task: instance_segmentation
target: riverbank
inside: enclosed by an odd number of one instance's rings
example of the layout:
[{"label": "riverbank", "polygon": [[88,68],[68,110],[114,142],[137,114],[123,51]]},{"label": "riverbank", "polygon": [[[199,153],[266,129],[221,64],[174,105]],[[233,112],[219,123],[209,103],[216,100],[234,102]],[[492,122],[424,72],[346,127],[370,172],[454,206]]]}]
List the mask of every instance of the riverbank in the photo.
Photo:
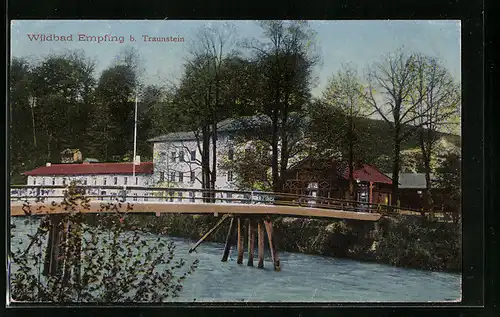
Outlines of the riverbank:
[{"label": "riverbank", "polygon": [[[432,271],[455,272],[461,272],[461,233],[457,224],[424,221],[417,217],[400,216],[381,220],[376,227],[374,223],[348,220],[341,220],[337,221],[282,217],[273,218],[273,224],[276,244],[279,251],[296,252],[387,264],[399,267],[419,269]],[[159,217],[152,215],[136,215],[130,214],[123,221],[124,227],[129,230],[138,228],[152,233],[169,236],[197,240],[213,227],[220,218],[208,216],[165,214]],[[224,243],[230,221],[226,221],[205,240],[207,241]],[[246,240],[246,229],[244,235]]]}]

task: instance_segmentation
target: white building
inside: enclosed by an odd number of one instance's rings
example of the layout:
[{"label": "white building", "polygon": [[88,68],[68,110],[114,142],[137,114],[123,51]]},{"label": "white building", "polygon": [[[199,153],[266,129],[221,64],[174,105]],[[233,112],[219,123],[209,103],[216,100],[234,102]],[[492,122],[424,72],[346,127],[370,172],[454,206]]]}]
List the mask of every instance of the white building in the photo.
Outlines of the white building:
[{"label": "white building", "polygon": [[[178,132],[164,135],[148,140],[153,143],[153,151],[154,171],[152,179],[153,186],[158,187],[187,188],[202,189],[202,182],[201,153],[202,148],[201,141],[196,136],[194,132]],[[228,120],[219,124],[217,144],[217,159],[218,163],[223,159],[233,160],[234,152],[231,142],[232,135],[235,130],[231,125],[231,121]],[[232,171],[228,171],[218,168],[215,185],[215,189],[224,190],[237,190],[233,184],[233,175]],[[185,192],[183,193],[174,193],[170,200],[176,199],[180,195],[189,195],[190,200],[183,196],[183,200],[192,201],[194,197],[201,197],[201,192]],[[212,170],[213,161],[210,158],[210,169]],[[231,194],[226,197],[216,196],[222,198],[233,198]],[[210,151],[212,144],[210,141]]]},{"label": "white building", "polygon": [[[153,174],[153,162],[147,162],[139,163],[134,166],[133,163],[94,163],[86,162],[74,164],[53,164],[47,163],[46,165],[24,173],[27,177],[27,185],[34,186],[38,186],[25,192],[11,190],[11,200],[23,195],[34,196],[59,196],[63,194],[63,189],[53,189],[44,187],[54,185],[63,186],[68,185],[74,181],[83,186],[94,186],[86,194],[90,196],[106,196],[104,197],[95,197],[101,200],[109,200],[123,194],[123,190],[126,190],[126,194],[133,197],[133,200],[142,200],[140,196],[146,196],[150,195],[150,191],[144,190],[134,189],[134,187],[149,187],[152,183],[151,179]],[[121,189],[99,188],[99,186],[117,186],[124,187]]]}]

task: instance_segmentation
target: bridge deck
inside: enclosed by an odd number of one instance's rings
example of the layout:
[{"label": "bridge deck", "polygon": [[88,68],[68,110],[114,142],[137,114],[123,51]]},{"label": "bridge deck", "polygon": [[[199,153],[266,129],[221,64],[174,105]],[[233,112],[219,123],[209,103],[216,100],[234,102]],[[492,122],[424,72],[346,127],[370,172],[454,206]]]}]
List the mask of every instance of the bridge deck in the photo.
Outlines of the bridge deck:
[{"label": "bridge deck", "polygon": [[[258,204],[212,203],[192,203],[184,202],[180,203],[164,202],[142,202],[134,201],[129,203],[133,209],[127,211],[128,202],[120,203],[121,207],[118,208],[120,212],[124,212],[137,214],[144,213],[166,213],[189,214],[235,214],[258,215],[280,215],[292,217],[305,217],[324,218],[347,219],[367,221],[377,221],[381,218],[381,214],[377,213],[357,212],[323,208]],[[49,203],[42,203],[32,202],[29,207],[33,215],[57,214],[68,213],[64,208],[59,205],[54,207]],[[111,213],[116,211],[106,209],[109,203],[101,201],[90,201],[88,210],[78,207],[77,210],[86,213]],[[26,216],[22,202],[11,202],[11,216]],[[113,202],[114,206],[119,203]]]}]

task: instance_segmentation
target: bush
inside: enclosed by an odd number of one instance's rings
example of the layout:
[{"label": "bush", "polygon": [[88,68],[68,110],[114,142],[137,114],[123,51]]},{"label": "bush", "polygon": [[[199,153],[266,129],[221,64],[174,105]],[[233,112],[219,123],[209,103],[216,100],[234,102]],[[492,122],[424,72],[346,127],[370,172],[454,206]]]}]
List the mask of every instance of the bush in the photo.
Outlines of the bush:
[{"label": "bush", "polygon": [[[95,224],[91,226],[84,223],[88,215],[81,212],[75,212],[77,206],[89,210],[88,199],[72,184],[68,190],[61,205],[69,213],[62,215],[47,215],[42,218],[35,236],[28,235],[31,244],[24,250],[19,250],[10,254],[14,271],[11,275],[11,289],[12,299],[16,301],[57,302],[98,302],[102,303],[125,302],[160,302],[168,298],[177,297],[181,291],[183,280],[197,268],[198,259],[186,268],[186,263],[183,259],[175,260],[175,245],[169,241],[165,243],[159,238],[149,240],[137,230],[124,232],[125,220],[117,205],[111,204],[103,207],[116,212],[102,216],[94,217]],[[39,270],[34,269],[42,263],[44,237],[50,232],[50,226],[57,225],[60,229],[70,224],[71,228],[55,246],[61,249],[57,273],[44,277]],[[32,250],[32,246],[37,246],[38,252]],[[27,204],[27,213],[30,214],[30,208]]]}]

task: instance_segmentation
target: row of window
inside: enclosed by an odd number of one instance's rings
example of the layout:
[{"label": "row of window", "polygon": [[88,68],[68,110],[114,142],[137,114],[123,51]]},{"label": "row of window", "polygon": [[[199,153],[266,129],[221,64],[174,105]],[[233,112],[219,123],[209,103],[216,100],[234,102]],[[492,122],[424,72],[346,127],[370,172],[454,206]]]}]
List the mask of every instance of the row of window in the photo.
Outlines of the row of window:
[{"label": "row of window", "polygon": [[[37,183],[37,179],[33,177],[33,185],[47,185],[43,176],[40,183]],[[78,180],[81,184],[85,185],[89,185],[87,178],[83,179]],[[112,185],[118,185],[118,176],[117,178],[116,176],[112,178]],[[123,177],[123,185],[129,185],[129,177]],[[102,185],[106,186],[108,182],[107,181],[107,177],[103,177],[102,180]],[[62,185],[66,185],[68,180],[66,179],[68,178],[63,178],[62,181]],[[97,178],[92,178],[93,185],[98,185],[97,182]],[[135,185],[139,185],[139,181],[138,177],[135,177]],[[52,185],[56,185],[56,178],[52,178]],[[146,180],[145,185],[148,185]]]},{"label": "row of window", "polygon": [[[185,153],[184,151],[179,151],[179,153],[175,152],[177,151],[172,151],[170,157],[171,162],[175,162],[177,161],[182,162],[186,162]],[[196,151],[194,150],[192,151],[190,151],[190,161],[196,161]],[[166,155],[166,152],[162,151],[164,152],[159,153],[162,155]]]},{"label": "row of window", "polygon": [[[178,178],[178,182],[184,182],[184,172],[179,172],[171,171],[169,177],[170,175],[169,180],[171,182],[175,182]],[[232,180],[233,182],[233,172],[228,170],[227,175],[227,181],[231,182]],[[196,179],[195,172],[191,171],[190,174],[190,181],[191,183],[195,182]],[[165,172],[160,172],[160,177],[159,181],[162,182],[166,181],[165,180]]]},{"label": "row of window", "polygon": [[[171,154],[170,158],[171,162],[186,162],[185,157],[185,152],[180,150],[178,154],[176,151],[172,151]],[[196,161],[196,150],[192,150],[194,151],[190,151],[190,161],[192,162]],[[228,151],[228,159],[233,161],[234,157],[234,151],[231,147]],[[166,154],[166,152],[161,152],[162,156]]]}]

